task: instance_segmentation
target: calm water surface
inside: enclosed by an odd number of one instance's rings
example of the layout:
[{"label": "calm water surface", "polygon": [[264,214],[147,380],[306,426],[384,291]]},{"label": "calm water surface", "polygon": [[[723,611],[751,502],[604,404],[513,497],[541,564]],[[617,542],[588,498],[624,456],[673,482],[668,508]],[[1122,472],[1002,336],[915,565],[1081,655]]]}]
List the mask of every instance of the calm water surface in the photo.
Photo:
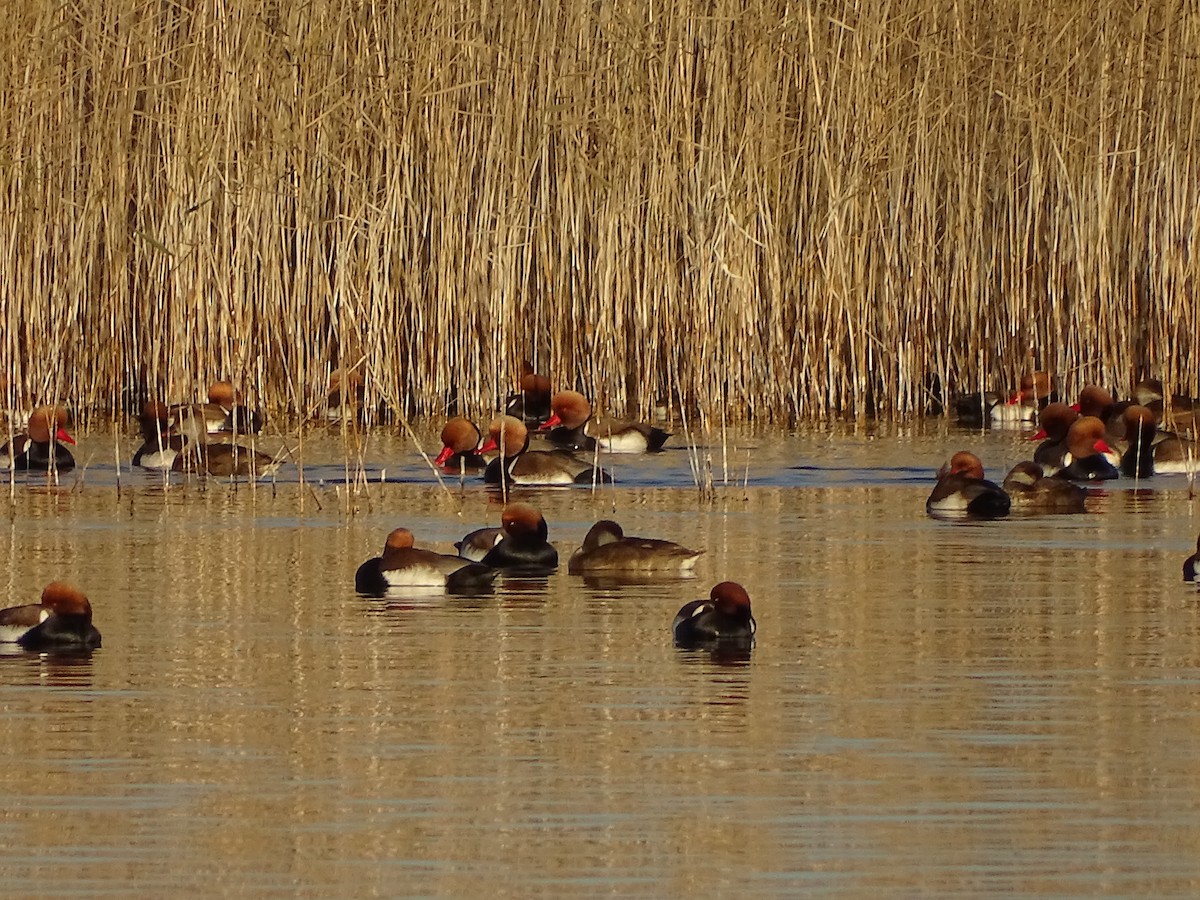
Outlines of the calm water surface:
[{"label": "calm water surface", "polygon": [[[997,478],[1033,446],[1017,433],[970,434],[940,426],[727,436],[700,449],[617,463],[618,488],[521,491],[544,511],[563,562],[596,517],[616,517],[630,533],[671,538],[705,550],[695,581],[599,586],[561,572],[545,580],[503,580],[489,596],[452,599],[433,592],[380,602],[355,595],[352,574],[397,524],[412,527],[420,544],[446,549],[469,529],[499,522],[500,499],[476,481],[437,486],[409,440],[377,433],[349,449],[339,434],[307,434],[300,459],[270,484],[170,482],[112,464],[133,454],[132,440],[111,434],[84,434],[77,455],[87,466],[55,487],[22,475],[6,494],[7,602],[28,602],[54,577],[77,581],[90,595],[105,645],[89,657],[1,656],[0,869],[6,894],[34,896],[565,896],[843,896],[884,894],[1196,895],[1200,878],[1200,596],[1179,580],[1200,523],[1184,477],[1118,483],[1094,494],[1089,514],[952,525],[923,515],[932,471],[958,447],[974,447]],[[752,652],[722,654],[673,648],[668,625],[678,607],[727,577],[747,585],[761,629]],[[693,471],[717,481],[715,499],[700,500]]]}]

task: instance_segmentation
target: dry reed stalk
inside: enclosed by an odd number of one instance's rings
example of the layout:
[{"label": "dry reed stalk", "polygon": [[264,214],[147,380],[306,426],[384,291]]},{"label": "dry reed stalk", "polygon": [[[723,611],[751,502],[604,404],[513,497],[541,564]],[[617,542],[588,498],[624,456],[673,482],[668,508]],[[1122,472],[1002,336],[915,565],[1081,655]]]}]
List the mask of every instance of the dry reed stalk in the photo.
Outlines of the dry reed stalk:
[{"label": "dry reed stalk", "polygon": [[313,3],[251,16],[208,0],[182,6],[116,2],[20,7],[0,21],[0,90],[7,116],[0,138],[0,317],[10,404],[68,398],[81,422],[126,411],[128,387],[166,398],[191,395],[219,374],[252,389],[270,417],[289,421],[320,401],[323,373],[361,355],[374,361],[363,398],[366,425],[389,396],[407,416],[445,414],[447,404],[496,409],[525,356],[618,414],[640,417],[665,395],[706,414],[770,421],[920,413],[933,378],[943,394],[1012,383],[1030,364],[1064,373],[1067,393],[1090,381],[1126,388],[1145,372],[1190,395],[1200,390],[1197,284],[1200,130],[1196,14],[1160,0],[1129,11],[1111,2],[952,6],[904,0],[889,5],[684,3],[650,13],[578,3],[500,7]]}]

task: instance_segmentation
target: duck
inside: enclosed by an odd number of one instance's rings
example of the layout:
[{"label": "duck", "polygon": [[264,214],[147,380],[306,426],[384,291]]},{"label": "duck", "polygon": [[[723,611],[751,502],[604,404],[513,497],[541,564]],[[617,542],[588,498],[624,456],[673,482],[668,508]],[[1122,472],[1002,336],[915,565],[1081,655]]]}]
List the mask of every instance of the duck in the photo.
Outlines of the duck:
[{"label": "duck", "polygon": [[622,573],[652,573],[686,575],[692,573],[703,551],[694,551],[670,541],[629,536],[625,536],[620,525],[613,520],[600,520],[591,527],[579,548],[570,557],[568,568],[569,574],[586,575],[602,575]]},{"label": "duck", "polygon": [[241,395],[229,381],[218,381],[209,386],[208,393],[209,405],[214,406],[225,414],[218,424],[215,420],[209,422],[210,433],[253,434],[260,433],[265,423],[265,416],[258,410],[248,406]]},{"label": "duck", "polygon": [[1024,461],[1016,464],[1009,472],[1002,483],[1002,488],[1009,496],[1012,509],[1019,510],[1063,513],[1081,513],[1086,511],[1085,502],[1087,491],[1078,485],[1066,480],[1046,476],[1042,466],[1035,461]]},{"label": "duck", "polygon": [[[1125,408],[1131,404],[1127,401],[1116,402],[1109,391],[1095,384],[1088,384],[1081,389],[1074,407],[1081,417],[1091,416],[1099,419],[1105,426],[1105,438],[1107,442],[1116,443],[1124,440],[1124,424],[1122,416]],[[1120,465],[1119,455],[1110,450],[1106,455],[1115,467]]]},{"label": "duck", "polygon": [[368,559],[357,568],[355,578],[355,589],[362,594],[381,596],[387,593],[389,588],[412,587],[441,587],[453,592],[467,592],[484,589],[491,585],[498,573],[496,569],[468,561],[461,558],[414,546],[414,535],[410,529],[402,527],[392,530],[387,537],[381,556]]},{"label": "duck", "polygon": [[489,431],[490,440],[487,446],[494,443],[501,454],[487,465],[483,480],[494,485],[503,479],[513,484],[528,485],[554,485],[607,483],[613,480],[606,472],[574,457],[570,452],[564,450],[544,451],[528,451],[529,434],[524,422],[509,415],[492,421]]},{"label": "duck", "polygon": [[183,450],[186,440],[182,435],[173,432],[170,425],[170,411],[163,403],[151,401],[144,405],[140,421],[143,442],[134,455],[132,461],[133,466],[157,470],[170,470],[175,460]]},{"label": "duck", "polygon": [[27,650],[90,650],[101,646],[101,634],[92,623],[92,609],[86,594],[69,584],[55,580],[44,587],[39,604],[28,604],[0,610],[0,643],[15,643]]},{"label": "duck", "polygon": [[208,386],[207,401],[202,403],[185,403],[170,407],[168,414],[168,424],[174,426],[189,418],[196,418],[202,421],[208,434],[244,433],[259,433],[264,423],[263,415],[245,405],[240,394],[229,381],[217,381]]},{"label": "duck", "polygon": [[1080,414],[1066,403],[1054,402],[1043,408],[1039,416],[1040,429],[1031,439],[1041,441],[1034,453],[1033,462],[1039,464],[1044,475],[1053,475],[1063,467],[1063,460],[1068,448],[1067,437],[1070,426]]},{"label": "duck", "polygon": [[1143,402],[1155,412],[1159,422],[1180,431],[1195,433],[1200,430],[1200,402],[1195,398],[1180,394],[1171,394],[1169,403],[1167,403],[1164,389],[1161,381],[1151,380],[1150,384],[1156,387],[1160,396],[1157,402],[1157,411],[1153,402]]},{"label": "duck", "polygon": [[487,527],[472,531],[454,545],[460,557],[472,561],[482,561],[489,551],[499,543],[505,535],[503,529],[498,527]]},{"label": "duck", "polygon": [[588,435],[585,428],[592,415],[591,404],[584,395],[576,391],[562,391],[555,394],[551,401],[551,415],[538,431],[545,431],[548,440],[570,449],[583,450],[598,450],[611,453],[649,453],[661,451],[665,442],[671,435],[662,429],[642,423],[628,423],[610,426],[601,426],[599,435]]},{"label": "duck", "polygon": [[1148,477],[1155,474],[1155,440],[1157,429],[1154,415],[1150,409],[1144,406],[1135,404],[1126,408],[1123,415],[1125,436],[1127,443],[1127,448],[1121,457],[1120,468],[1121,474],[1127,477],[1138,478]]},{"label": "duck", "polygon": [[339,424],[344,421],[349,423],[357,422],[364,403],[365,392],[362,376],[354,369],[337,368],[330,373],[324,400],[318,408],[320,417],[330,424]]},{"label": "duck", "polygon": [[558,553],[548,539],[548,529],[545,519],[537,509],[526,503],[515,502],[508,505],[501,516],[502,537],[483,557],[481,564],[516,574],[543,575],[553,572],[558,566]]},{"label": "duck", "polygon": [[1106,455],[1113,452],[1105,440],[1106,429],[1103,421],[1094,416],[1082,415],[1073,422],[1068,431],[1068,452],[1063,459],[1064,466],[1054,477],[1077,481],[1095,481],[1115,479],[1120,473]]},{"label": "duck", "polygon": [[1192,583],[1198,588],[1200,588],[1200,578],[1197,577],[1200,572],[1200,537],[1197,538],[1196,552],[1187,558],[1183,564],[1183,573],[1184,581]]},{"label": "duck", "polygon": [[993,426],[1020,425],[1031,423],[1036,419],[1039,409],[1047,404],[1051,398],[1051,376],[1047,371],[1039,371],[1022,376],[1019,389],[1004,403],[996,403],[989,409],[989,417]]},{"label": "duck", "polygon": [[1125,432],[1128,443],[1127,448],[1121,458],[1121,473],[1127,477],[1140,478],[1156,474],[1187,473],[1196,469],[1200,465],[1197,461],[1194,446],[1171,432],[1159,432],[1153,411],[1147,407],[1133,404],[1124,411]]},{"label": "duck", "polygon": [[536,373],[533,366],[528,360],[524,360],[521,367],[522,371],[518,384],[520,391],[509,396],[503,414],[519,419],[528,426],[538,426],[551,416],[551,402],[552,382],[548,377]]},{"label": "duck", "polygon": [[1200,462],[1194,442],[1187,440],[1169,432],[1157,432],[1159,439],[1155,443],[1153,449],[1155,474],[1187,474],[1200,470]]},{"label": "duck", "polygon": [[441,432],[440,439],[444,447],[435,459],[435,465],[453,473],[477,473],[485,470],[489,462],[481,454],[495,448],[489,443],[485,443],[477,425],[467,417],[453,417],[446,422]]},{"label": "duck", "polygon": [[257,478],[274,474],[282,463],[268,454],[247,448],[235,443],[211,442],[202,416],[195,414],[183,418],[176,426],[177,432],[183,439],[182,449],[178,452],[171,464],[171,471],[221,477],[246,476]]},{"label": "duck", "polygon": [[1011,505],[1010,497],[1004,490],[994,483],[985,479],[982,463],[976,455],[968,451],[959,451],[938,471],[939,480],[927,500],[926,511],[930,516],[965,516],[984,519],[1000,518],[1008,515]]},{"label": "duck", "polygon": [[75,462],[73,455],[63,444],[75,445],[75,441],[65,429],[70,426],[70,416],[66,409],[60,406],[41,406],[31,412],[24,433],[15,435],[11,443],[0,449],[0,466],[12,469],[65,472],[74,468]]},{"label": "duck", "polygon": [[712,587],[709,598],[694,600],[684,605],[677,613],[672,624],[672,631],[675,643],[682,646],[719,642],[751,642],[756,634],[756,622],[752,614],[750,597],[743,586],[734,581],[724,581]]}]

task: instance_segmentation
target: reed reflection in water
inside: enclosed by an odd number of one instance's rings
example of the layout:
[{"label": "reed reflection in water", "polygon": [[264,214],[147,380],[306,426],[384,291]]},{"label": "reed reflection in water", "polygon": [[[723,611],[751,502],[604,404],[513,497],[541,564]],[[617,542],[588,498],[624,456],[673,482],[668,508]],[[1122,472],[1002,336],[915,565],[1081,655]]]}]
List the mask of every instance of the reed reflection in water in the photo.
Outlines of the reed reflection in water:
[{"label": "reed reflection in water", "polygon": [[[426,484],[379,484],[354,516],[294,483],[256,489],[132,486],[18,487],[3,538],[8,544],[7,596],[17,602],[58,576],[86,585],[105,646],[90,657],[0,656],[4,767],[0,775],[0,854],[9,890],[18,895],[257,895],[536,894],[757,895],[893,893],[1193,894],[1200,879],[1197,712],[1200,702],[1199,597],[1179,582],[1178,563],[1195,542],[1196,516],[1179,481],[1149,492],[1114,489],[1094,501],[1094,514],[956,526],[924,517],[925,483],[891,483],[886,472],[872,485],[732,488],[705,505],[690,491],[619,487],[597,495],[568,489],[521,493],[541,508],[564,558],[596,518],[614,516],[632,533],[667,537],[706,551],[691,582],[592,584],[560,572],[546,579],[502,579],[491,594],[468,598],[427,594],[376,601],[353,594],[353,569],[400,523],[444,550],[471,528],[497,522],[500,508],[481,487],[446,494]],[[760,631],[753,651],[678,650],[669,641],[673,612],[727,576],[749,589]]]}]

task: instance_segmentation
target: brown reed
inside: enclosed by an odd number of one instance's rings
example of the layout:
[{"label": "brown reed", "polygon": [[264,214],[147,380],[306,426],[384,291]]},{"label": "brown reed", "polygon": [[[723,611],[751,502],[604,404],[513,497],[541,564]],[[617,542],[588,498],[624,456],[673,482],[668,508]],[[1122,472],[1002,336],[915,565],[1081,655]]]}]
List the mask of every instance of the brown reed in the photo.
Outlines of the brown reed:
[{"label": "brown reed", "polygon": [[1190,3],[899,0],[892,3],[681,2],[676,4],[337,2],[229,6],[215,1],[24,3],[0,17],[0,212],[6,225],[0,268],[6,409],[67,400],[84,419],[134,408],[131,388],[165,399],[195,397],[216,377],[230,378],[273,417],[290,418],[321,403],[331,370],[362,360],[365,411],[394,396],[407,416],[461,409],[483,416],[498,407],[525,359],[614,415],[636,415],[675,395],[701,422],[806,419],[842,414],[909,415],[954,391],[1011,383],[1035,366],[1057,371],[1069,392],[1089,381],[1124,389],[1148,374],[1187,394],[1200,391],[1200,316],[1195,299],[1200,198],[1200,12]]}]

